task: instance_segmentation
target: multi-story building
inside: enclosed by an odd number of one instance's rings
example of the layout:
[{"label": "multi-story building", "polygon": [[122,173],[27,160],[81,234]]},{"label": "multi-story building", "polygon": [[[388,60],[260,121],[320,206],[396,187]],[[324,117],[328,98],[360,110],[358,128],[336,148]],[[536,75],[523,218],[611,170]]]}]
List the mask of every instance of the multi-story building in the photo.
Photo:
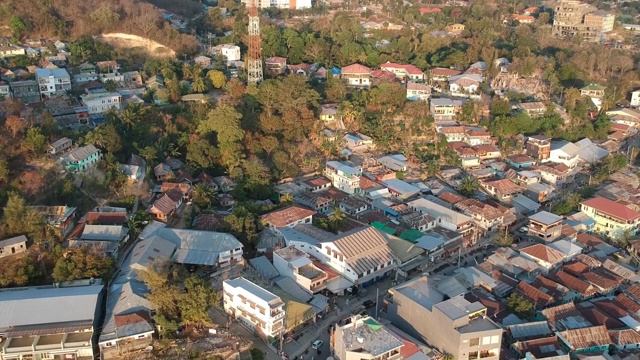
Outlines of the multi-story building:
[{"label": "multi-story building", "polygon": [[437,221],[437,225],[444,227],[446,229],[461,232],[464,238],[472,238],[474,225],[471,217],[448,208],[424,198],[420,198],[409,202],[407,204],[410,208],[423,214],[427,214],[436,219]]},{"label": "multi-story building", "polygon": [[71,152],[68,157],[67,168],[71,171],[83,171],[89,168],[101,158],[100,150],[93,145],[89,145],[75,149]]},{"label": "multi-story building", "polygon": [[545,211],[541,211],[529,217],[528,231],[528,235],[538,237],[547,242],[551,242],[561,236],[563,217]]},{"label": "multi-story building", "polygon": [[366,88],[370,87],[371,81],[371,70],[369,67],[359,64],[353,64],[342,68],[341,77],[343,79],[347,82],[347,85]]},{"label": "multi-story building", "polygon": [[224,56],[228,62],[233,62],[241,60],[241,54],[240,47],[236,45],[232,44],[222,44],[211,48],[211,52],[213,55]]},{"label": "multi-story building", "polygon": [[527,138],[525,146],[525,151],[527,155],[533,158],[538,161],[543,162],[549,159],[551,150],[551,139],[543,135],[535,135]]},{"label": "multi-story building", "polygon": [[323,172],[323,175],[330,179],[334,187],[349,194],[354,194],[360,188],[360,177],[362,174],[362,169],[350,166],[337,161],[328,161]]},{"label": "multi-story building", "polygon": [[76,283],[74,287],[32,287],[0,291],[0,308],[2,312],[0,319],[0,332],[2,336],[0,347],[0,360],[29,359],[37,360],[52,359],[93,359],[96,354],[94,350],[95,331],[100,328],[103,294],[103,286],[99,283],[88,281]]},{"label": "multi-story building", "polygon": [[265,338],[274,338],[281,334],[284,330],[284,319],[285,315],[284,304],[281,298],[244,278],[242,277],[223,281],[223,299],[225,312],[246,325],[256,330],[259,334]]},{"label": "multi-story building", "polygon": [[591,218],[596,222],[594,230],[612,238],[618,238],[627,232],[631,235],[635,235],[638,231],[640,223],[640,213],[620,203],[601,197],[597,197],[586,200],[581,203],[581,211]]},{"label": "multi-story building", "polygon": [[563,0],[558,2],[555,8],[552,35],[558,37],[575,36],[579,36],[587,41],[602,41],[606,33],[612,30],[615,20],[615,16],[604,11],[598,10],[593,6],[587,3],[583,3],[579,0]]},{"label": "multi-story building", "polygon": [[[260,8],[268,8],[291,9],[300,9],[311,8],[311,0],[258,0],[255,5]],[[251,2],[248,0],[242,0],[243,3],[248,5]]]},{"label": "multi-story building", "polygon": [[14,98],[21,99],[23,103],[28,104],[40,101],[40,96],[38,84],[35,80],[26,80],[22,81],[12,81],[9,85],[12,92]]},{"label": "multi-story building", "polygon": [[421,82],[425,80],[425,76],[424,72],[415,66],[410,64],[400,64],[388,62],[380,65],[380,69],[392,72],[400,81],[408,80]]},{"label": "multi-story building", "polygon": [[103,114],[110,110],[110,109],[121,110],[122,106],[122,98],[120,94],[116,92],[108,92],[105,91],[101,92],[91,92],[87,94],[83,94],[80,96],[85,107],[87,108],[89,115],[94,115]]},{"label": "multi-story building", "polygon": [[41,96],[44,99],[53,96],[64,95],[66,91],[71,90],[71,78],[67,71],[63,69],[37,69],[35,73]]},{"label": "multi-story building", "polygon": [[3,81],[0,81],[0,100],[5,99],[11,98],[12,97],[11,94],[10,87],[8,83]]},{"label": "multi-story building", "polygon": [[466,214],[472,217],[477,231],[483,234],[499,229],[503,225],[504,215],[499,209],[488,204],[486,204],[476,199],[467,199],[454,204],[455,207]]},{"label": "multi-story building", "polygon": [[393,324],[410,335],[421,339],[445,353],[452,355],[454,359],[480,359],[495,360],[499,359],[503,330],[487,316],[487,308],[479,302],[470,302],[462,295],[448,299],[431,283],[427,277],[422,277],[389,290],[389,297],[385,301],[387,309],[387,315]]},{"label": "multi-story building", "polygon": [[273,251],[273,264],[280,274],[292,278],[298,285],[312,294],[321,291],[326,288],[326,284],[328,279],[328,274],[314,265],[308,254],[292,246]]},{"label": "multi-story building", "polygon": [[403,340],[393,333],[388,330],[381,324],[372,318],[368,317],[359,318],[343,326],[336,326],[334,336],[334,342],[333,347],[334,357],[338,360],[374,360],[378,359],[393,360],[399,360],[403,359],[401,349],[404,345]]},{"label": "multi-story building", "polygon": [[5,47],[0,47],[0,58],[7,58],[16,56],[25,55],[26,53],[25,49],[21,47],[15,46],[3,46]]},{"label": "multi-story building", "polygon": [[568,141],[562,140],[563,141],[552,142],[551,145],[549,160],[556,163],[561,163],[572,169],[576,167],[579,161],[579,155],[580,149],[574,144]]},{"label": "multi-story building", "polygon": [[431,95],[431,87],[428,85],[411,81],[407,81],[407,94],[406,96],[408,100],[413,101],[428,101]]},{"label": "multi-story building", "polygon": [[532,118],[537,118],[541,116],[545,113],[547,109],[546,105],[542,102],[525,102],[516,105],[518,108]]},{"label": "multi-story building", "polygon": [[436,121],[442,121],[453,120],[457,113],[455,104],[453,100],[448,98],[432,98],[430,101],[430,111],[432,115]]}]

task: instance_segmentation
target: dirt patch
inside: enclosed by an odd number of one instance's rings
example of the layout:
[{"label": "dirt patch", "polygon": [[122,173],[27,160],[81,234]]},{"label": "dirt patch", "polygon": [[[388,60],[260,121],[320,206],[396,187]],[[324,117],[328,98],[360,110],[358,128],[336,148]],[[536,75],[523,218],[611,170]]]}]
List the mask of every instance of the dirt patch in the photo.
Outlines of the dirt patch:
[{"label": "dirt patch", "polygon": [[95,37],[95,39],[109,44],[118,49],[144,49],[150,56],[162,58],[175,58],[175,51],[159,43],[152,40],[135,35],[122,33],[110,33],[108,34],[103,34]]}]

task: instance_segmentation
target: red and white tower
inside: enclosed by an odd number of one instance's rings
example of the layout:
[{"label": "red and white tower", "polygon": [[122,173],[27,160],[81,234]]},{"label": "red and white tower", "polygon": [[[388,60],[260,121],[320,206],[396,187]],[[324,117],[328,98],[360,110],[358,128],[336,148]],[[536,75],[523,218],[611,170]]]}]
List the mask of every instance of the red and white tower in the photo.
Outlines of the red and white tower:
[{"label": "red and white tower", "polygon": [[261,41],[259,17],[256,5],[257,0],[249,0],[250,7],[249,8],[249,23],[248,27],[249,41],[248,59],[247,70],[247,78],[249,83],[260,83],[263,79],[262,53],[261,52]]}]

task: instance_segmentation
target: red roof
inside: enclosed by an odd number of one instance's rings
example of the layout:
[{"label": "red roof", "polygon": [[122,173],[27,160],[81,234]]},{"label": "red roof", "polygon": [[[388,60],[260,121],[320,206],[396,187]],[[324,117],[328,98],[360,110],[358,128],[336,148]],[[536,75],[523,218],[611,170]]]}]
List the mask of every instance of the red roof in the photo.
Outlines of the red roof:
[{"label": "red roof", "polygon": [[123,224],[127,222],[127,216],[126,212],[112,212],[108,213],[104,212],[90,212],[86,214],[86,218],[85,222],[89,224],[102,225],[116,225]]},{"label": "red roof", "polygon": [[538,309],[543,308],[553,303],[555,298],[530,285],[523,281],[518,284],[516,291],[521,295],[528,300]]},{"label": "red roof", "polygon": [[418,347],[418,346],[411,342],[403,339],[403,345],[401,348],[400,352],[402,356],[403,359],[406,359],[420,351]]},{"label": "red roof", "polygon": [[602,197],[596,197],[582,202],[581,204],[589,207],[593,208],[599,212],[614,218],[625,222],[630,221],[634,221],[640,219],[640,213],[627,207],[624,205]]},{"label": "red roof", "polygon": [[271,57],[266,59],[265,62],[268,63],[272,63],[285,64],[287,60],[287,58],[275,56],[276,57]]},{"label": "red roof", "polygon": [[533,22],[535,19],[533,16],[525,15],[514,14],[513,17],[514,20],[523,21]]},{"label": "red roof", "polygon": [[274,211],[270,213],[263,215],[262,217],[267,223],[271,224],[276,227],[284,227],[295,222],[300,221],[308,217],[316,214],[316,211],[304,207],[293,205],[282,209]]},{"label": "red roof", "polygon": [[388,81],[394,81],[396,78],[395,74],[389,71],[379,69],[374,71],[373,70],[372,77],[375,78]]},{"label": "red roof", "polygon": [[342,68],[342,74],[370,74],[372,70],[368,67],[360,64],[351,64],[353,65],[346,66]]},{"label": "red roof", "polygon": [[420,8],[419,10],[421,14],[436,13],[440,13],[442,10],[439,8]]},{"label": "red roof", "polygon": [[461,72],[457,70],[446,68],[432,68],[430,71],[432,76],[449,76],[447,77],[455,76],[461,74]]}]

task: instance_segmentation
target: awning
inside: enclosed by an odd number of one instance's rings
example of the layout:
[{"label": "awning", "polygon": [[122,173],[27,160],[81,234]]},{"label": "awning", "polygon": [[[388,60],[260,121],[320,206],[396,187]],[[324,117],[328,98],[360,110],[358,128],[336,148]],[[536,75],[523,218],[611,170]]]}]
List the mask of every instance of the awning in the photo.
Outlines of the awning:
[{"label": "awning", "polygon": [[405,272],[413,270],[417,268],[423,264],[427,260],[425,256],[418,256],[418,257],[399,267],[401,268],[399,269]]},{"label": "awning", "polygon": [[335,294],[339,293],[354,285],[351,282],[345,278],[341,276],[339,276],[327,282],[327,287],[326,285],[327,290],[328,290]]}]

